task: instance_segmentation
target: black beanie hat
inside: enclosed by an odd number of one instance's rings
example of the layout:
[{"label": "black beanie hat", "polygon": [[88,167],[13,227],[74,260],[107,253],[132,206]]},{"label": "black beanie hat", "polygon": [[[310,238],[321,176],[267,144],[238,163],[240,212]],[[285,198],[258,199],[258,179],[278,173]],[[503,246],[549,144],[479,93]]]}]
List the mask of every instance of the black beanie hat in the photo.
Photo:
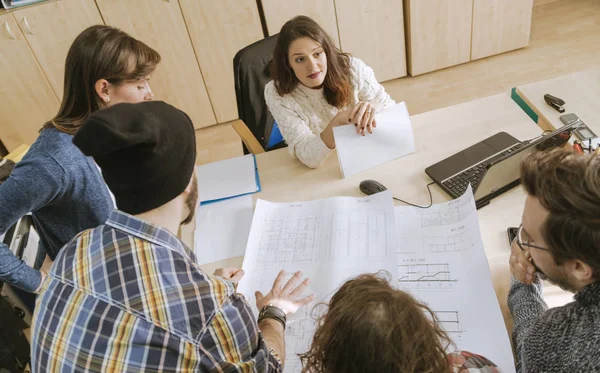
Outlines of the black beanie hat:
[{"label": "black beanie hat", "polygon": [[159,101],[149,101],[135,104],[122,103],[96,112],[87,119],[74,137],[73,142],[85,155],[93,157],[101,169],[106,183],[114,195],[118,209],[130,214],[138,214],[160,207],[180,195],[189,184],[194,169],[196,154],[196,145],[193,125],[189,117],[182,111],[166,103]]}]

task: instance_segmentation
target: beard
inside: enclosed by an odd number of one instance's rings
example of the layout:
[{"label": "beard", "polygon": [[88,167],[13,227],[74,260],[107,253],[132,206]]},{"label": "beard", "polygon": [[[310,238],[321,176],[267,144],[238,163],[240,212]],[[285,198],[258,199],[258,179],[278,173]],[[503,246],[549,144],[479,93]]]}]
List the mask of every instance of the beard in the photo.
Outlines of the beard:
[{"label": "beard", "polygon": [[185,200],[185,204],[189,211],[188,216],[180,224],[187,225],[193,220],[198,199],[198,191],[197,178],[194,172],[192,182],[192,189],[190,193]]},{"label": "beard", "polygon": [[557,286],[561,288],[562,290],[567,291],[575,294],[578,290],[575,286],[572,285],[567,275],[564,271],[559,270],[554,273],[547,274],[539,270],[536,265],[536,270],[540,279],[542,280],[546,280],[552,284]]}]

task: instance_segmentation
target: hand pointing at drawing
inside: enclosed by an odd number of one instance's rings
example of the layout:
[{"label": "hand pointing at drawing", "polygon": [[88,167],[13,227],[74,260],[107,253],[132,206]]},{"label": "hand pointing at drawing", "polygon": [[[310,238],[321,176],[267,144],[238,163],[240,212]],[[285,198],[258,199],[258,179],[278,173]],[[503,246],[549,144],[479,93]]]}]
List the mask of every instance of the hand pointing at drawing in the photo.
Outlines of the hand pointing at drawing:
[{"label": "hand pointing at drawing", "polygon": [[314,300],[315,296],[314,294],[305,297],[301,297],[310,284],[310,280],[307,278],[300,282],[302,275],[301,271],[296,272],[288,282],[284,285],[285,271],[281,270],[278,275],[271,290],[268,294],[264,295],[259,291],[255,292],[256,300],[256,305],[259,310],[268,305],[278,307],[284,311],[288,315],[295,313],[298,309]]},{"label": "hand pointing at drawing", "polygon": [[[302,280],[302,272],[296,272],[288,282],[284,284],[285,271],[280,271],[276,279],[270,292],[264,295],[259,291],[255,292],[257,308],[261,311],[259,316],[258,325],[264,337],[264,339],[269,349],[275,351],[278,356],[285,357],[285,340],[284,336],[287,316],[293,314],[301,307],[309,303],[315,299],[315,295],[303,296],[303,295],[310,283],[309,279]],[[285,362],[286,361],[282,361],[282,366]]]}]

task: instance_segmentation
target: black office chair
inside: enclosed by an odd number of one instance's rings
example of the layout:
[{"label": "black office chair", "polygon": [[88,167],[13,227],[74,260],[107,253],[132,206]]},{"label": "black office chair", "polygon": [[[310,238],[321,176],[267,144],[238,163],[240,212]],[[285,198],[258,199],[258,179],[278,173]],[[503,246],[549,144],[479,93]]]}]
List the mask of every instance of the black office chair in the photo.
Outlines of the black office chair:
[{"label": "black office chair", "polygon": [[270,65],[278,35],[273,35],[254,43],[240,50],[235,56],[233,62],[236,97],[239,120],[231,124],[243,141],[245,154],[252,153],[256,154],[288,146],[284,141],[269,148],[268,144],[275,121],[267,108],[264,96],[264,87],[270,80]]}]

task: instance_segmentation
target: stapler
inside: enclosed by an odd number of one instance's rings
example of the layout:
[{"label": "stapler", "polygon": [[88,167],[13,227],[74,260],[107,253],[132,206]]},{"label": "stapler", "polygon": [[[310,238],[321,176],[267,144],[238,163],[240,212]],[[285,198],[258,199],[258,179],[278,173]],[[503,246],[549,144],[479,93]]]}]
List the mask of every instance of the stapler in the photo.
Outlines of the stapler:
[{"label": "stapler", "polygon": [[549,94],[545,94],[544,97],[545,102],[549,105],[556,110],[561,113],[565,112],[565,109],[561,106],[565,105],[565,101],[559,98]]}]

